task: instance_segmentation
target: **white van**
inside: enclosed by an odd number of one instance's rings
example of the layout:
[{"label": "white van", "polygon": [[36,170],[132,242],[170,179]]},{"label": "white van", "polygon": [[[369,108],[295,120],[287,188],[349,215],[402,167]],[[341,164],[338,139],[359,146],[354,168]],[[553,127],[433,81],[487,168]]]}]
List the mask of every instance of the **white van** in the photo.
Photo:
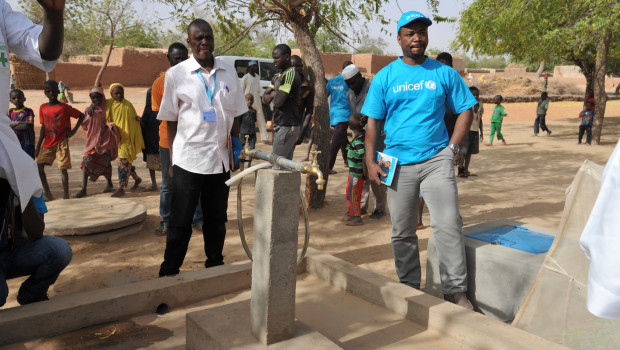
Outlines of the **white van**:
[{"label": "white van", "polygon": [[256,60],[258,63],[260,82],[262,89],[266,89],[270,84],[272,79],[276,73],[277,70],[274,64],[272,59],[251,57],[235,56],[217,56],[218,58],[230,63],[235,67],[239,80],[247,73],[248,69],[248,63],[253,60]]}]

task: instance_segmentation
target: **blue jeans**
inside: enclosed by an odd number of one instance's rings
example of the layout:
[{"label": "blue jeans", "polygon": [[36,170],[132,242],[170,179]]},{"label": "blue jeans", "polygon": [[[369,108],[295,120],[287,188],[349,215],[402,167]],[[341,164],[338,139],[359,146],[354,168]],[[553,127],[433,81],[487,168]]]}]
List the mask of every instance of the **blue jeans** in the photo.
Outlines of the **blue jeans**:
[{"label": "blue jeans", "polygon": [[230,177],[230,172],[206,175],[189,172],[175,165],[173,169],[174,174],[171,185],[171,210],[170,223],[167,235],[164,260],[160,267],[159,276],[173,275],[178,274],[185,257],[192,234],[191,219],[191,213],[199,201],[202,205],[204,218],[202,228],[205,254],[207,258],[205,262],[205,268],[223,264],[222,250],[225,242],[229,188],[225,183]]},{"label": "blue jeans", "polygon": [[30,276],[22,285],[20,289],[21,296],[26,300],[46,298],[49,287],[54,283],[63,269],[68,265],[72,258],[72,251],[68,243],[59,237],[49,236],[45,236],[34,242],[28,241],[11,249],[6,249],[0,252],[0,306],[5,304],[8,294],[8,288],[6,280],[24,276]]},{"label": "blue jeans", "polygon": [[[159,147],[162,173],[162,180],[160,190],[160,215],[162,219],[160,225],[163,226],[168,226],[171,209],[169,189],[170,181],[170,177],[168,171],[170,164],[170,153],[168,148]],[[194,212],[192,223],[194,225],[203,223],[203,217],[201,205],[199,201]]]}]

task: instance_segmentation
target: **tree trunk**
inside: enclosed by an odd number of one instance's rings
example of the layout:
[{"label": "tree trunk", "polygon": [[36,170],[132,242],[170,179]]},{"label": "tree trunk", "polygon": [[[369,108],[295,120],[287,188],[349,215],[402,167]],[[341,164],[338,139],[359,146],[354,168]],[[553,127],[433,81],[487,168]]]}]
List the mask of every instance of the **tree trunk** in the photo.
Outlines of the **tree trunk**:
[{"label": "tree trunk", "polygon": [[110,43],[106,57],[100,69],[95,81],[94,86],[96,87],[100,86],[100,82],[104,72],[109,62],[110,56],[113,50],[114,46],[114,42],[113,39]]},{"label": "tree trunk", "polygon": [[306,182],[306,189],[305,193],[306,201],[311,208],[322,208],[327,188],[329,155],[330,138],[329,108],[325,80],[324,68],[317,48],[306,24],[292,21],[290,24],[293,31],[294,36],[306,64],[311,67],[315,74],[314,85],[315,92],[314,111],[313,141],[320,153],[318,157],[318,163],[326,181],[323,190],[319,190],[316,186],[316,177],[308,175]]},{"label": "tree trunk", "polygon": [[592,91],[593,87],[594,73],[594,64],[589,64],[581,62],[580,61],[577,65],[579,66],[582,72],[582,73],[586,79],[586,88],[584,94],[584,103],[586,99],[587,99],[589,90],[590,91]]},{"label": "tree trunk", "polygon": [[593,81],[595,104],[595,110],[592,131],[592,140],[594,144],[599,145],[602,132],[603,121],[608,97],[605,91],[605,77],[606,73],[608,52],[612,36],[611,26],[605,30],[605,34],[601,40],[597,45],[597,53],[594,74],[594,81]]},{"label": "tree trunk", "polygon": [[545,62],[543,61],[541,61],[538,69],[536,73],[536,79],[538,80],[541,76],[545,68]]}]

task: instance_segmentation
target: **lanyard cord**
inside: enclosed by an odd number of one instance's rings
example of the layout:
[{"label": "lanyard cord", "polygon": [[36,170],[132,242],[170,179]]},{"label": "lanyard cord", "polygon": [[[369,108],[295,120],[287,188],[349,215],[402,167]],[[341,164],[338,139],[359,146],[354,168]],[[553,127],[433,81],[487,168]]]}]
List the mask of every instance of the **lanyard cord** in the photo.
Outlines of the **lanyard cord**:
[{"label": "lanyard cord", "polygon": [[213,79],[213,83],[211,89],[209,89],[202,75],[199,70],[198,68],[196,71],[198,77],[203,84],[210,102],[211,106],[213,106],[213,99],[215,91],[215,85],[217,72],[218,71],[214,72]]}]

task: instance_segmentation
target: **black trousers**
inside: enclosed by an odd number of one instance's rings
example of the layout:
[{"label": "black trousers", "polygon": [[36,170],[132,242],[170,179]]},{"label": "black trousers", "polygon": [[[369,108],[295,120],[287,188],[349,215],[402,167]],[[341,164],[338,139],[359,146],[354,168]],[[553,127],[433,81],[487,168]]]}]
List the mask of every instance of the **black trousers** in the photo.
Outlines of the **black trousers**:
[{"label": "black trousers", "polygon": [[592,126],[590,125],[580,125],[579,128],[579,132],[578,143],[581,145],[584,132],[586,133],[586,142],[587,144],[591,144],[592,132]]},{"label": "black trousers", "polygon": [[543,115],[537,115],[537,118],[535,119],[534,126],[534,134],[538,134],[539,132],[539,125],[541,130],[542,129],[543,132],[549,132],[551,131],[547,128],[545,120],[546,118],[546,114],[541,114]]},{"label": "black trousers", "polygon": [[335,164],[338,152],[340,150],[342,154],[345,164],[347,163],[347,156],[346,147],[348,142],[347,135],[348,126],[348,122],[343,122],[335,125],[334,128],[330,148],[330,156],[329,169],[332,170]]},{"label": "black trousers", "polygon": [[199,199],[203,210],[203,224],[202,229],[204,241],[204,248],[206,256],[205,267],[217,266],[223,264],[223,257],[222,252],[226,235],[227,209],[229,193],[229,187],[224,183],[231,177],[229,172],[208,175],[191,173],[175,165],[173,169],[173,176],[170,189],[171,199],[171,210],[167,234],[166,247],[164,255],[164,260],[160,267],[159,276],[173,275],[178,274],[186,254],[192,233],[192,220],[194,211]]}]

